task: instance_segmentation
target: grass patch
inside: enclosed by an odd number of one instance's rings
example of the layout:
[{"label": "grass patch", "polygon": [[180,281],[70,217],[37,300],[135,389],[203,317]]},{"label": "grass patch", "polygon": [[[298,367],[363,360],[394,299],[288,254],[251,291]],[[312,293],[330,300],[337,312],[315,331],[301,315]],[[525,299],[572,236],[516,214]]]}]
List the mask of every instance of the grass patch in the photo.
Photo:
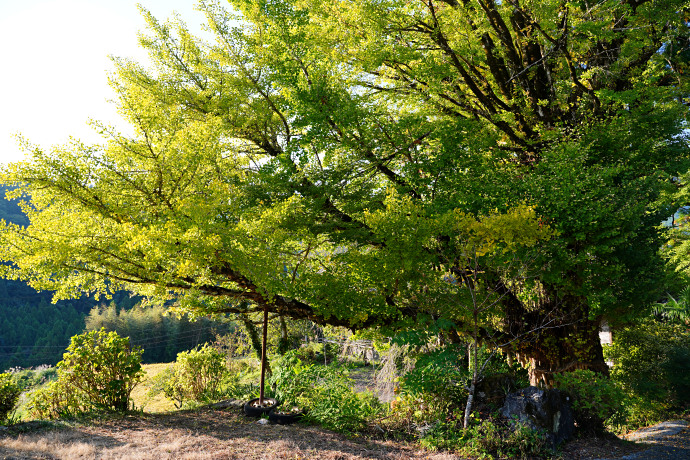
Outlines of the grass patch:
[{"label": "grass patch", "polygon": [[131,398],[135,409],[151,413],[162,413],[176,410],[174,402],[167,398],[162,394],[151,396],[149,393],[154,378],[165,370],[173,365],[173,363],[159,363],[155,364],[143,364],[142,367],[145,373],[145,376],[141,383],[135,387],[131,394]]}]

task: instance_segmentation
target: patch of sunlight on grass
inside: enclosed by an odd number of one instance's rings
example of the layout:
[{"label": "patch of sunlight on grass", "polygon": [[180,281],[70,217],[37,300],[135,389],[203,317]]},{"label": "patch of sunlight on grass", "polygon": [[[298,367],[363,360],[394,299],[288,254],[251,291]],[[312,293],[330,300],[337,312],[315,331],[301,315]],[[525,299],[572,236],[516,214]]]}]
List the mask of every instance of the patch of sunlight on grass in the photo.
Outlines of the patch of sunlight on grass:
[{"label": "patch of sunlight on grass", "polygon": [[135,408],[143,410],[146,412],[154,413],[167,412],[176,410],[174,403],[163,395],[159,394],[153,397],[148,394],[152,384],[153,379],[159,374],[172,365],[172,363],[159,363],[157,364],[143,364],[142,366],[146,374],[140,384],[136,386],[132,392],[131,397]]}]

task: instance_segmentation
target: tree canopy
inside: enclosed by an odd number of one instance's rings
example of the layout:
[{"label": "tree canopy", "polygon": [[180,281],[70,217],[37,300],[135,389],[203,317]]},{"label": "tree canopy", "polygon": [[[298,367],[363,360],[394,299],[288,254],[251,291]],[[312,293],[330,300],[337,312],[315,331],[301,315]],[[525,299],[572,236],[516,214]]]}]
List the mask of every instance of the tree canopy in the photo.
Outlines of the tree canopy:
[{"label": "tree canopy", "polygon": [[[19,186],[10,196],[25,196],[29,227],[7,224],[0,232],[4,276],[25,278],[36,289],[55,289],[57,298],[124,289],[164,300],[176,299],[178,308],[199,313],[268,311],[353,328],[406,327],[423,316],[450,322],[450,337],[466,329],[465,297],[479,288],[500,301],[482,323],[511,337],[528,336],[548,314],[559,321],[512,349],[546,374],[574,368],[604,366],[596,332],[600,318],[621,319],[638,311],[658,295],[664,271],[662,221],[678,207],[677,177],[688,169],[687,105],[688,5],[687,0],[572,2],[557,1],[429,0],[408,1],[232,0],[229,9],[210,1],[199,2],[216,40],[210,44],[192,36],[180,19],[162,24],[144,10],[150,29],[141,39],[154,64],[149,68],[120,57],[112,81],[121,114],[133,125],[133,136],[99,124],[105,144],[88,147],[77,142],[45,151],[31,146],[32,160],[3,168],[2,183]],[[480,265],[483,286],[469,286],[468,270]],[[530,277],[513,269],[530,263]]]}]

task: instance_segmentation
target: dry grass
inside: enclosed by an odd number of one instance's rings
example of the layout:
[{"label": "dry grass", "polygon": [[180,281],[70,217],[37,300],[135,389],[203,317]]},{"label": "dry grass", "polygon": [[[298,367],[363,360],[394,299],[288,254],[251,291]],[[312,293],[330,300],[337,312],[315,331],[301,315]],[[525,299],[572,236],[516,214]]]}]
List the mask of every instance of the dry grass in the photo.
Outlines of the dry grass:
[{"label": "dry grass", "polygon": [[131,395],[132,400],[134,405],[137,409],[152,413],[158,413],[174,411],[176,409],[173,402],[161,394],[152,397],[148,395],[152,379],[159,374],[172,365],[172,363],[162,363],[158,364],[144,364],[142,366],[146,374],[141,383],[135,387]]},{"label": "dry grass", "polygon": [[314,427],[299,425],[284,426],[276,425],[261,425],[239,413],[238,409],[222,410],[205,409],[198,411],[121,417],[91,422],[87,425],[34,430],[28,433],[20,433],[18,428],[0,432],[0,458],[27,459],[256,459],[308,459],[317,458],[322,460],[359,459],[427,459],[446,460],[459,458],[450,454],[436,454],[425,452],[410,444],[376,440],[352,439]]}]

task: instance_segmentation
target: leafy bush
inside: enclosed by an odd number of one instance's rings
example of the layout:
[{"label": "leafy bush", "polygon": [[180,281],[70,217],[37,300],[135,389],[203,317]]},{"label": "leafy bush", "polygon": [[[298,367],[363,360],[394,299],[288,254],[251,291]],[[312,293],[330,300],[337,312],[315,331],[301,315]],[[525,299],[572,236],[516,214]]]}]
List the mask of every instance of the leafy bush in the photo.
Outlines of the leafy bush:
[{"label": "leafy bush", "polygon": [[27,412],[34,418],[43,419],[51,419],[75,417],[93,410],[93,406],[84,397],[83,393],[63,379],[59,379],[51,382],[44,387],[35,390],[29,394],[29,399],[26,408]]},{"label": "leafy bush", "polygon": [[275,390],[275,396],[282,405],[289,406],[295,406],[301,403],[300,399],[311,391],[315,381],[319,378],[320,369],[311,364],[306,364],[297,356],[301,354],[299,350],[291,350],[286,353],[275,365],[269,381]]},{"label": "leafy bush", "polygon": [[212,399],[217,396],[219,385],[226,371],[224,355],[219,352],[215,349],[205,344],[203,347],[188,351],[179,353],[174,367],[176,380],[188,398],[197,400]]},{"label": "leafy bush", "polygon": [[555,375],[556,387],[572,396],[572,405],[577,423],[580,428],[599,430],[603,430],[605,421],[623,410],[623,402],[626,395],[607,377],[589,370],[582,369]]},{"label": "leafy bush", "polygon": [[96,408],[123,412],[129,409],[129,400],[132,390],[140,381],[144,374],[141,365],[142,349],[130,347],[129,339],[121,337],[115,332],[110,332],[102,330],[88,332],[72,337],[70,345],[63,357],[62,361],[57,364],[59,375],[58,380],[65,381],[82,392],[90,403]]},{"label": "leafy bush", "polygon": [[176,361],[173,365],[157,375],[153,382],[150,394],[164,393],[169,398],[173,400],[178,408],[188,401],[211,401],[219,398],[221,386],[228,376],[225,360],[225,355],[215,348],[206,344],[202,347],[192,350],[178,353]]},{"label": "leafy bush", "polygon": [[508,435],[504,440],[499,451],[499,455],[509,458],[536,458],[545,456],[550,457],[551,451],[550,443],[545,433],[535,430],[524,424],[518,424],[508,431]]},{"label": "leafy bush", "polygon": [[510,426],[502,426],[497,422],[491,419],[473,422],[467,429],[463,429],[460,421],[444,421],[436,423],[431,429],[426,432],[420,440],[421,445],[431,450],[442,449],[457,451],[464,455],[473,457],[484,458],[538,458],[548,456],[552,453],[546,435],[525,425]]},{"label": "leafy bush", "polygon": [[670,407],[682,407],[690,404],[690,334],[685,326],[660,323],[650,319],[638,325],[625,328],[617,332],[613,344],[608,346],[604,350],[606,358],[611,360],[615,363],[611,373],[612,380],[620,383],[630,394],[661,403]]},{"label": "leafy bush", "polygon": [[419,356],[413,369],[402,377],[400,384],[401,393],[413,396],[425,395],[443,405],[455,403],[462,403],[467,396],[467,392],[464,387],[470,377],[466,366],[462,366],[463,360],[462,352],[454,347],[447,347]]},{"label": "leafy bush", "polygon": [[[295,354],[301,361],[310,362],[319,364],[324,362],[324,343],[311,342],[310,343],[304,344],[294,350],[288,350]],[[325,344],[326,354],[325,360],[330,363],[338,358],[339,354],[339,348],[338,344],[329,343]]]},{"label": "leafy bush", "polygon": [[384,406],[373,395],[364,393],[356,393],[353,389],[353,381],[348,378],[344,370],[331,366],[305,364],[298,358],[296,351],[289,351],[275,364],[270,382],[274,387],[277,399],[285,406],[297,406],[307,411],[306,419],[333,430],[344,432],[353,432],[363,429],[369,420],[381,412]]},{"label": "leafy bush", "polygon": [[[427,423],[443,419],[448,415],[458,410],[464,410],[468,394],[467,388],[472,377],[471,371],[468,367],[465,346],[451,345],[418,355],[414,367],[401,377],[399,383],[399,397],[397,398],[396,409],[404,417],[411,417],[418,423]],[[478,350],[478,361],[482,363],[489,360],[482,373],[475,395],[482,393],[482,402],[495,404],[520,383],[528,384],[525,370],[516,365],[510,366],[501,355],[493,354],[485,345]]]},{"label": "leafy bush", "polygon": [[623,433],[643,427],[650,426],[669,419],[669,413],[666,407],[662,403],[633,395],[626,398],[624,406],[624,411],[618,416],[612,418],[607,421],[607,428],[614,433]]},{"label": "leafy bush", "polygon": [[470,376],[464,358],[464,349],[453,347],[447,347],[418,356],[414,368],[400,378],[399,389],[401,396],[398,407],[402,408],[411,403],[412,415],[420,421],[444,418],[446,414],[459,407],[464,405],[467,395],[466,385]]},{"label": "leafy bush", "polygon": [[370,393],[357,393],[352,389],[353,381],[334,368],[328,368],[328,372],[324,373],[319,382],[304,400],[304,407],[308,410],[306,418],[317,423],[326,428],[343,432],[352,432],[359,431],[365,428],[368,421],[381,413],[383,407],[376,397]]},{"label": "leafy bush", "polygon": [[21,393],[21,389],[14,380],[11,373],[0,373],[0,422],[5,421],[10,413],[13,411]]},{"label": "leafy bush", "polygon": [[131,349],[128,339],[120,337],[114,332],[107,332],[103,329],[74,336],[62,360],[56,365],[58,378],[47,386],[34,392],[29,403],[29,412],[40,418],[54,418],[75,415],[93,410],[125,411],[129,409],[129,401],[132,390],[139,382],[143,376],[141,365],[141,349]]}]

